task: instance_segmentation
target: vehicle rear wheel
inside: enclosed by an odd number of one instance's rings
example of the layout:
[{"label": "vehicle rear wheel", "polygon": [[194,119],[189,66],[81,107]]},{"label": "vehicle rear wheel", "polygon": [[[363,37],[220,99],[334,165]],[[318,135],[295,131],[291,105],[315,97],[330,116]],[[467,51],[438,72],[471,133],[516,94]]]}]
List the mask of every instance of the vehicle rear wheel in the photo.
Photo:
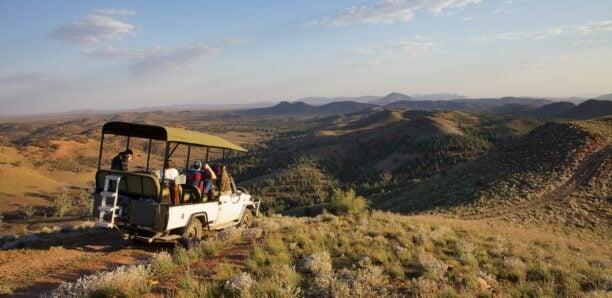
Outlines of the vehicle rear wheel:
[{"label": "vehicle rear wheel", "polygon": [[247,228],[252,226],[253,225],[254,217],[253,211],[250,209],[246,209],[243,214],[240,220],[239,227]]},{"label": "vehicle rear wheel", "polygon": [[189,223],[185,228],[183,232],[182,238],[183,242],[186,246],[197,244],[202,238],[202,224],[200,220],[196,218],[192,218]]}]

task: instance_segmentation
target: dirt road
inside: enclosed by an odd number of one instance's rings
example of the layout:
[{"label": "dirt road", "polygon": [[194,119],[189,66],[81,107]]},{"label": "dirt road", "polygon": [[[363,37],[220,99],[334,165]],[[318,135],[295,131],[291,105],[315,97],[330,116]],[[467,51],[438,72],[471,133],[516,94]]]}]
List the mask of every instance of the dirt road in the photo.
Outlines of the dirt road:
[{"label": "dirt road", "polygon": [[164,244],[144,245],[137,246],[127,245],[119,235],[113,232],[98,231],[98,232],[89,233],[85,236],[77,234],[73,237],[62,235],[61,241],[52,241],[53,244],[35,244],[28,248],[0,251],[0,297],[37,297],[54,289],[64,281],[73,281],[84,275],[92,274],[98,271],[109,270],[121,265],[140,263],[147,260],[153,253],[163,250],[173,250],[173,245]]}]

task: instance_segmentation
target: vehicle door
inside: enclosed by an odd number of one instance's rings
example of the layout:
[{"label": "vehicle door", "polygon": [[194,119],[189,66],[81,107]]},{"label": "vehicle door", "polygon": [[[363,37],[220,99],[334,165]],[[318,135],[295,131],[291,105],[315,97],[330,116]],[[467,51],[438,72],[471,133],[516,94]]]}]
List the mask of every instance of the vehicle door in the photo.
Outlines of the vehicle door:
[{"label": "vehicle door", "polygon": [[242,194],[236,190],[235,184],[231,178],[231,183],[232,194],[227,194],[221,195],[219,199],[220,205],[220,212],[219,216],[220,220],[219,224],[235,221],[237,221],[241,215],[244,205],[241,198]]}]

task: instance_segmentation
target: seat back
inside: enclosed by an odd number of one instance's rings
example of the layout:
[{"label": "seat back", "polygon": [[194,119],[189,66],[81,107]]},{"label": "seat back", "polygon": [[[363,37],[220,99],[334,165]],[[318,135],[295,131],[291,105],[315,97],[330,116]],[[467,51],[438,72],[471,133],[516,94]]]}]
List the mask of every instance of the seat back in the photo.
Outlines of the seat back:
[{"label": "seat back", "polygon": [[[119,193],[124,195],[131,196],[151,198],[156,199],[158,196],[161,188],[158,179],[153,175],[112,170],[99,170],[96,174],[96,192],[103,190],[106,176],[111,175],[116,175],[122,177],[119,184]],[[115,189],[115,185],[111,185],[111,189]]]}]

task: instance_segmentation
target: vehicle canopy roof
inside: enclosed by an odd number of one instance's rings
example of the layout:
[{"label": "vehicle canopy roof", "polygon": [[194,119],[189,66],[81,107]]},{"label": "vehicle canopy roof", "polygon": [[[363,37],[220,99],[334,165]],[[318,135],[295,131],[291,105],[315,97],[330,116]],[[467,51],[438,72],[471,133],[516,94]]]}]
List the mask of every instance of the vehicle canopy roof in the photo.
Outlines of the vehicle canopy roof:
[{"label": "vehicle canopy roof", "polygon": [[123,122],[108,122],[103,126],[102,133],[149,139],[188,144],[214,148],[234,150],[235,151],[246,152],[247,150],[220,137],[203,133],[178,128]]}]

